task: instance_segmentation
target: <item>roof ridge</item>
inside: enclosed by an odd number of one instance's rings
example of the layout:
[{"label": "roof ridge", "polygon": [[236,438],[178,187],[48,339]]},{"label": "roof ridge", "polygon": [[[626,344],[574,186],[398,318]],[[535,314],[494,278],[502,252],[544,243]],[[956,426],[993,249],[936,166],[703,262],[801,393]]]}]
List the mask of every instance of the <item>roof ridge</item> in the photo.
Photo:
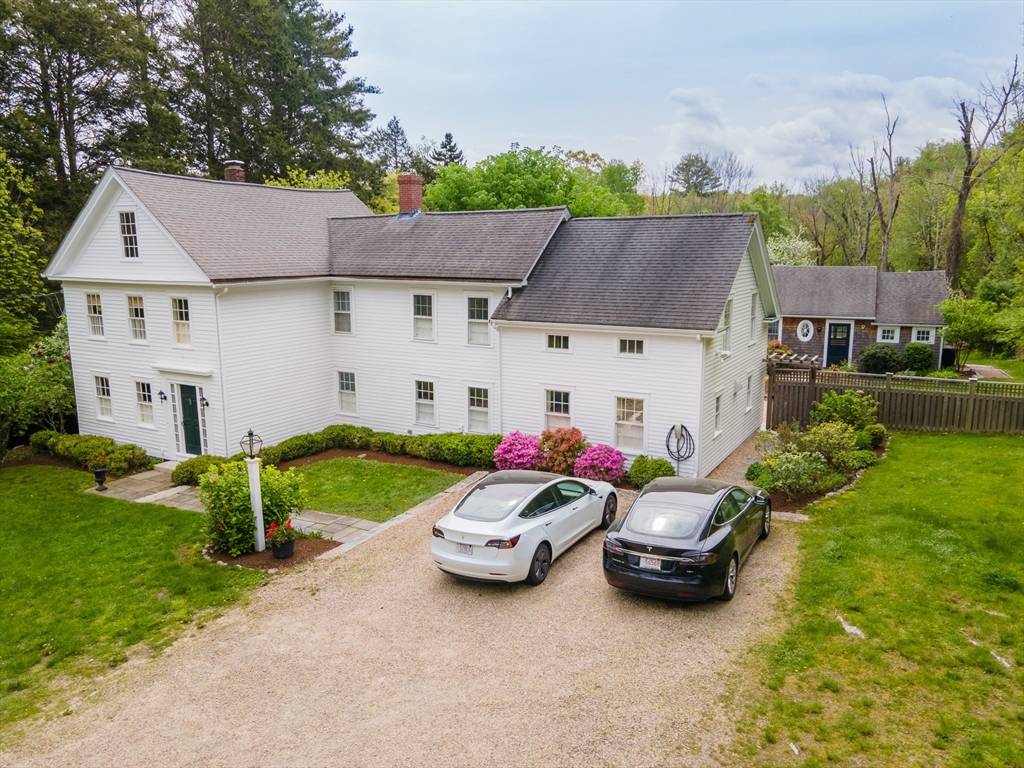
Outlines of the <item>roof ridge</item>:
[{"label": "roof ridge", "polygon": [[183,180],[193,182],[201,182],[220,185],[229,185],[237,189],[264,189],[287,190],[295,192],[318,193],[329,193],[348,192],[354,194],[350,188],[340,188],[331,190],[281,186],[247,182],[243,183],[200,177],[177,174],[169,174],[144,170],[113,164],[110,168],[116,173],[126,172],[132,174],[147,175],[166,179]]},{"label": "roof ridge", "polygon": [[667,214],[663,215],[647,214],[632,216],[577,217],[573,217],[572,221],[577,222],[608,221],[662,220],[673,219],[700,219],[749,217],[757,212],[733,212],[728,213],[684,214]]},{"label": "roof ridge", "polygon": [[[494,209],[471,211],[421,211],[423,216],[458,216],[478,214],[508,214],[542,212],[563,211],[567,210],[567,206],[553,206],[555,207],[535,208],[500,209]],[[346,220],[368,218],[382,219],[399,217],[400,213],[389,213],[387,214],[376,214],[342,217],[329,217],[329,220],[342,219]]]}]

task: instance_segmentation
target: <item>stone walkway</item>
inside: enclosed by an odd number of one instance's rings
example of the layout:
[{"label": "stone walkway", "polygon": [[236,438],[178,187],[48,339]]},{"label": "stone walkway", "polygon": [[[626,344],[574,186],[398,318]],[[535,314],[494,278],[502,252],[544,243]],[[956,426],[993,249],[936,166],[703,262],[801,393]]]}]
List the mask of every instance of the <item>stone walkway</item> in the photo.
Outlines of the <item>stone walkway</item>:
[{"label": "stone walkway", "polygon": [[[85,492],[133,502],[160,504],[205,514],[205,509],[197,496],[195,487],[186,485],[176,486],[172,483],[170,468],[161,468],[156,469],[107,482],[107,491],[99,491],[94,486]],[[335,515],[313,510],[304,510],[292,518],[296,528],[303,532],[321,532],[324,537],[345,544],[352,542],[380,525],[371,521],[344,515]]]}]

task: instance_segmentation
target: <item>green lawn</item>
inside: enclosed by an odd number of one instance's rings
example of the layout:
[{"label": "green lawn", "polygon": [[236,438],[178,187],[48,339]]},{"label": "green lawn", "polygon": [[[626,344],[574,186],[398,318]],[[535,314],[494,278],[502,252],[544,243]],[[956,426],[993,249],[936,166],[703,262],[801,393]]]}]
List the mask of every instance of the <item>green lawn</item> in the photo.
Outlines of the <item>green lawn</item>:
[{"label": "green lawn", "polygon": [[[814,519],[800,527],[801,565],[786,628],[777,641],[757,653],[762,676],[736,753],[744,765],[871,765],[1024,766],[1024,440],[1020,437],[917,433],[894,435],[887,458],[867,472],[853,491],[810,508]],[[864,630],[866,640],[846,635],[836,616]]]},{"label": "green lawn", "polygon": [[461,480],[462,476],[416,466],[380,462],[348,457],[318,462],[298,469],[305,478],[304,487],[307,493],[306,506],[311,509],[334,514],[343,514],[379,522],[384,522]]},{"label": "green lawn", "polygon": [[[978,353],[973,353],[968,357],[967,366],[978,364],[990,365],[999,368],[1011,376],[1014,381],[1024,382],[1024,360],[1008,358],[996,358],[983,356]],[[1006,379],[991,379],[997,381]]]},{"label": "green lawn", "polygon": [[0,633],[0,724],[7,724],[59,703],[49,684],[60,674],[89,675],[126,661],[126,649],[142,642],[155,649],[167,645],[184,625],[235,601],[264,579],[262,572],[226,568],[204,560],[198,552],[205,517],[200,514],[163,506],[125,502],[80,492],[95,483],[91,474],[74,470],[32,465],[0,469],[0,604],[3,615]]}]

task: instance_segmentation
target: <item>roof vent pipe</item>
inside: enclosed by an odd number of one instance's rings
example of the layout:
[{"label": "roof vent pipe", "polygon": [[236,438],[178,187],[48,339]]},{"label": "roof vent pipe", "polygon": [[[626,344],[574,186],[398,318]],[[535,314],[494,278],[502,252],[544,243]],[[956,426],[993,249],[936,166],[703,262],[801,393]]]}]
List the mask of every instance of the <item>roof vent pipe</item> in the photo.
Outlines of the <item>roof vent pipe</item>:
[{"label": "roof vent pipe", "polygon": [[233,160],[229,159],[224,161],[224,180],[230,182],[244,183],[246,181],[245,177],[244,162],[240,160]]},{"label": "roof vent pipe", "polygon": [[423,177],[417,174],[402,174],[398,176],[400,217],[405,218],[414,216],[422,210]]}]

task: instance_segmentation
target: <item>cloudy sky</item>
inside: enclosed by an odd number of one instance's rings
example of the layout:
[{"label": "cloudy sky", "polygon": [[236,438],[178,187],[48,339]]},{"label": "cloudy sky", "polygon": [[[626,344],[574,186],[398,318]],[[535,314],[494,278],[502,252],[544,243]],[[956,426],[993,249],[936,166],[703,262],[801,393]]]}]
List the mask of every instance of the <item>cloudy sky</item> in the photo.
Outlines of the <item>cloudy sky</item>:
[{"label": "cloudy sky", "polygon": [[985,76],[999,77],[1023,49],[1024,5],[1021,0],[957,2],[721,2],[715,3],[367,2],[360,0],[322,0],[325,6],[347,15],[359,54],[348,69],[384,91],[366,100],[381,124],[396,114],[413,141],[424,135],[437,141],[450,130],[471,163],[507,149],[510,143],[585,150],[654,167],[676,162],[681,155],[706,147],[715,153],[729,150],[754,169],[756,181],[796,183],[810,175],[846,166],[850,143],[868,148],[884,129],[883,92],[893,116],[899,116],[895,148],[908,155],[928,140],[953,137],[957,125],[950,111],[955,97],[971,97]]}]

